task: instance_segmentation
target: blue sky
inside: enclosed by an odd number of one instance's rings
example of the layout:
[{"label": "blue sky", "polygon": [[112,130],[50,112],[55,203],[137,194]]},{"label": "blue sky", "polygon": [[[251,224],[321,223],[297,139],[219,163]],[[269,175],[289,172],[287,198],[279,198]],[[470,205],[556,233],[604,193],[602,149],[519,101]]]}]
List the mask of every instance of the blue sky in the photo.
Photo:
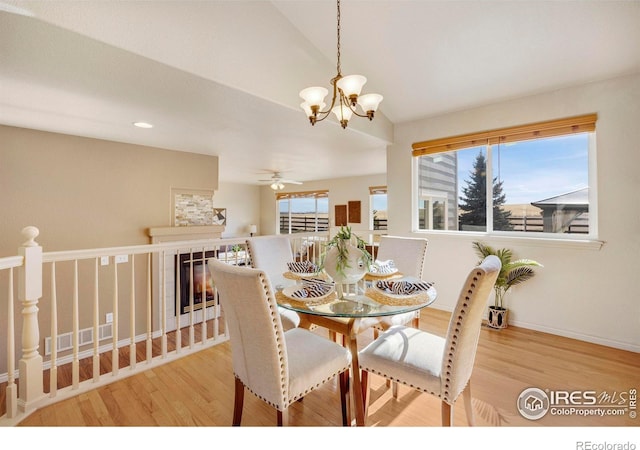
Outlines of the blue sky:
[{"label": "blue sky", "polygon": [[[512,144],[504,144],[493,147],[493,176],[503,181],[503,192],[507,195],[506,204],[529,203],[580,189],[588,186],[588,133],[583,133],[550,139],[525,141]],[[458,176],[461,188],[467,186],[465,181],[469,179],[479,148],[458,152]]]},{"label": "blue sky", "polygon": [[[492,147],[494,163],[493,176],[498,177],[503,181],[503,192],[507,195],[506,204],[530,203],[580,189],[588,186],[588,133],[584,133],[549,139],[525,141],[512,144],[504,144]],[[465,187],[477,155],[482,147],[458,151],[458,178],[460,182],[460,188]],[[304,213],[314,211],[315,199],[295,199],[293,213]],[[386,196],[374,196],[373,209],[387,210]],[[319,212],[328,214],[328,199],[319,199]],[[284,211],[282,202],[280,212]]]}]

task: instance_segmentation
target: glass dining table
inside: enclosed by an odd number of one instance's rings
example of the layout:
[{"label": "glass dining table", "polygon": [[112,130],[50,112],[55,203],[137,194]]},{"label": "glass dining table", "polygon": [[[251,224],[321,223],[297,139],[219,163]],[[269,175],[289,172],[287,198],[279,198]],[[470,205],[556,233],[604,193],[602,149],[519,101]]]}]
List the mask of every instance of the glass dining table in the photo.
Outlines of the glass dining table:
[{"label": "glass dining table", "polygon": [[[429,289],[405,295],[396,295],[382,291],[374,286],[382,278],[366,275],[362,281],[352,287],[350,291],[345,290],[340,297],[335,290],[319,298],[302,299],[293,297],[290,293],[300,281],[299,277],[283,274],[290,282],[276,286],[276,299],[280,307],[299,313],[301,318],[300,327],[309,328],[315,325],[328,329],[333,340],[338,334],[343,336],[343,344],[349,348],[352,356],[351,378],[352,382],[350,391],[355,412],[355,425],[365,426],[365,411],[358,357],[358,344],[357,337],[360,332],[377,322],[377,318],[417,311],[430,305],[436,300],[437,292],[433,284]],[[399,273],[390,278],[396,281],[421,281],[410,277],[404,277]]]}]

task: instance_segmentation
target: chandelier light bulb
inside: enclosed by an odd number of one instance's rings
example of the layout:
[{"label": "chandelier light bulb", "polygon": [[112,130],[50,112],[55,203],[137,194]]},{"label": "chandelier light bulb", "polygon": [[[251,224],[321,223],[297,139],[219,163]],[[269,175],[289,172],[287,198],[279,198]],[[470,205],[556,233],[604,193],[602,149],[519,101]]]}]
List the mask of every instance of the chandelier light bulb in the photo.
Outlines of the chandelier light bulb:
[{"label": "chandelier light bulb", "polygon": [[310,105],[306,102],[304,102],[300,104],[300,107],[304,110],[306,115],[309,117],[313,116],[313,112]]},{"label": "chandelier light bulb", "polygon": [[359,75],[350,75],[342,77],[338,80],[336,84],[339,89],[343,92],[344,96],[350,99],[353,106],[355,105],[357,98],[360,94],[363,87],[367,80],[367,78],[363,76]]},{"label": "chandelier light bulb", "polygon": [[332,111],[340,122],[342,127],[342,128],[346,128],[348,121],[351,119],[353,112],[347,105],[341,104],[334,107]]},{"label": "chandelier light bulb", "polygon": [[324,100],[328,93],[327,89],[323,87],[310,87],[300,91],[299,96],[310,106],[318,106],[322,104]]},{"label": "chandelier light bulb", "polygon": [[300,104],[300,106],[305,112],[305,113],[310,119],[314,119],[319,111],[321,111],[326,107],[326,103],[322,102],[317,107],[316,105],[316,109],[315,113],[311,105],[306,102],[304,102]]},{"label": "chandelier light bulb", "polygon": [[383,99],[383,95],[372,93],[370,94],[365,94],[358,97],[358,104],[361,106],[362,110],[366,112],[370,120],[373,120],[374,113],[377,109],[380,103]]}]

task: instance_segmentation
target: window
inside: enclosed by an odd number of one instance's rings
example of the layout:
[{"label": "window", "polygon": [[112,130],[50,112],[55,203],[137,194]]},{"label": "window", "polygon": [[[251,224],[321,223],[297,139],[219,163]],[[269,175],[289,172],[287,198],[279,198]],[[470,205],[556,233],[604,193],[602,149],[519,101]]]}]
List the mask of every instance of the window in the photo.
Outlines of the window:
[{"label": "window", "polygon": [[369,186],[370,195],[371,215],[370,213],[371,220],[370,227],[374,230],[387,230],[388,209],[387,208],[387,186]]},{"label": "window", "polygon": [[596,114],[416,143],[412,146],[416,172],[417,230],[449,230],[489,232],[561,234],[582,237],[595,235],[595,217],[589,215],[589,178],[589,159],[595,152],[595,123],[597,118]]},{"label": "window", "polygon": [[276,194],[279,213],[279,229],[281,234],[289,234],[303,232],[309,232],[328,231],[329,220],[328,217],[328,191],[317,191],[315,192],[283,193]]}]

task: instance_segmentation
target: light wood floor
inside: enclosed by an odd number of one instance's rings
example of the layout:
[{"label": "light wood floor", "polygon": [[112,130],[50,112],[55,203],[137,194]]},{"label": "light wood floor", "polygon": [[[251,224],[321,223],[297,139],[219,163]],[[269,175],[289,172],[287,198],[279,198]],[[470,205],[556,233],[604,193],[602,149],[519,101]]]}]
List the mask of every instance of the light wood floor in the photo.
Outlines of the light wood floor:
[{"label": "light wood floor", "polygon": [[[473,402],[478,426],[639,426],[640,418],[632,419],[628,413],[621,417],[554,416],[549,414],[536,422],[522,418],[516,409],[516,401],[523,389],[531,387],[554,390],[586,390],[614,394],[640,388],[640,354],[619,350],[514,327],[499,331],[483,328],[472,378]],[[23,421],[21,426],[229,426],[232,419],[234,381],[231,368],[230,343],[220,345],[39,410]],[[394,400],[381,377],[372,376],[372,397],[367,426],[440,426],[440,402],[436,399],[401,386],[398,400]],[[341,422],[338,388],[336,382],[330,382],[291,407],[290,424],[300,426],[338,426]],[[242,424],[246,426],[274,426],[275,411],[247,392]],[[435,310],[424,310],[421,320],[421,328],[442,335],[446,329],[449,313]],[[455,408],[454,426],[467,426],[462,400]],[[361,335],[360,346],[370,342],[373,333],[369,330]],[[318,329],[318,333],[326,334],[326,330]]]}]

